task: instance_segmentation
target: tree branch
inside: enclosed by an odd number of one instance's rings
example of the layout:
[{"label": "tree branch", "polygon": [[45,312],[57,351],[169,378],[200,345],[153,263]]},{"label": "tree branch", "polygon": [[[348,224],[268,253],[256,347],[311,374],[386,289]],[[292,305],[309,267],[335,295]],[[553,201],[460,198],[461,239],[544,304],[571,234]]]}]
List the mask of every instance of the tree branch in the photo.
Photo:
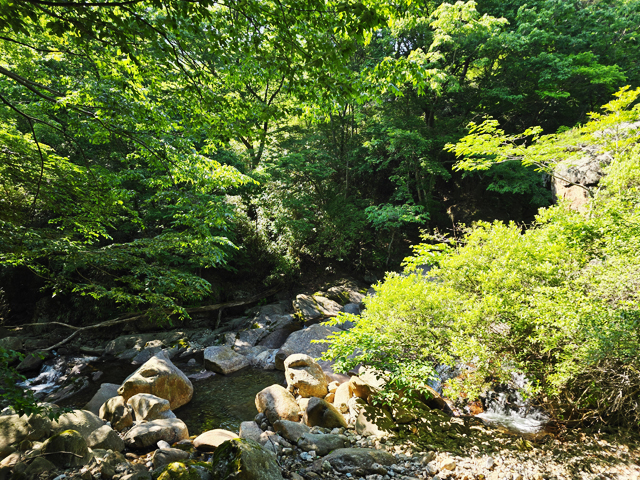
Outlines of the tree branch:
[{"label": "tree branch", "polygon": [[[5,328],[20,328],[30,326],[35,326],[42,327],[50,325],[58,325],[75,330],[72,334],[62,340],[54,345],[41,351],[50,351],[67,343],[83,331],[100,328],[109,327],[148,317],[148,312],[137,312],[135,313],[102,322],[97,324],[81,327],[75,326],[60,322],[33,323],[11,326],[5,326]],[[230,307],[240,306],[256,302],[277,292],[280,288],[273,288],[271,289],[243,300],[241,300],[186,309],[186,312],[190,314],[208,312]],[[170,315],[172,312],[165,312]]]}]

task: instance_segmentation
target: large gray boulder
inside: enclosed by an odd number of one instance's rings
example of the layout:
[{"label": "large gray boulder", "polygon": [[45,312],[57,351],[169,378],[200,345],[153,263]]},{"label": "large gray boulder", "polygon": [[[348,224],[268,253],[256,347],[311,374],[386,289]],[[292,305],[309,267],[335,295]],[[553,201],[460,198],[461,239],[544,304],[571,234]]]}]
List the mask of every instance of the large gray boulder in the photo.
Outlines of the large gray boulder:
[{"label": "large gray boulder", "polygon": [[286,351],[290,354],[306,354],[313,358],[319,358],[328,348],[328,343],[314,343],[318,340],[325,340],[329,335],[342,331],[336,327],[323,325],[319,324],[315,324],[301,330],[291,333],[287,340],[281,349]]},{"label": "large gray boulder", "polygon": [[302,396],[303,398],[316,397],[324,398],[328,392],[328,385],[326,377],[321,367],[310,356],[303,354],[295,354],[288,357],[284,362],[285,370],[285,377],[289,390],[294,394]]},{"label": "large gray boulder", "polygon": [[261,437],[264,432],[258,425],[255,421],[246,421],[241,423],[239,430],[239,436],[240,438],[252,440],[261,443],[260,440]]},{"label": "large gray boulder", "polygon": [[19,337],[10,336],[8,337],[0,338],[0,347],[9,350],[20,351],[23,347],[23,340]]},{"label": "large gray boulder", "polygon": [[273,427],[276,432],[286,439],[296,444],[300,438],[305,434],[310,432],[310,427],[302,423],[285,420],[280,420],[273,423]]},{"label": "large gray boulder", "polygon": [[174,462],[178,462],[189,458],[190,454],[187,452],[177,448],[167,448],[154,451],[152,458],[152,463],[154,470],[162,466],[167,465]]},{"label": "large gray boulder", "polygon": [[92,412],[85,410],[76,409],[60,416],[57,421],[52,421],[52,429],[53,433],[59,433],[66,430],[72,429],[77,431],[83,436],[85,440],[96,430],[104,425],[104,421]]},{"label": "large gray boulder", "polygon": [[250,361],[245,357],[237,353],[228,346],[212,346],[206,348],[204,351],[204,363],[206,368],[217,373],[227,375],[250,365]]},{"label": "large gray boulder", "polygon": [[118,391],[125,401],[137,394],[144,393],[151,394],[169,401],[171,409],[174,410],[187,403],[191,400],[193,393],[193,385],[186,375],[181,371],[161,352],[149,360],[125,380]]},{"label": "large gray boulder", "polygon": [[85,439],[78,431],[72,430],[66,430],[56,434],[45,441],[42,447],[42,454],[51,462],[56,466],[65,468],[81,466],[89,462],[91,456]]},{"label": "large gray boulder", "polygon": [[357,433],[363,436],[382,436],[392,430],[397,428],[390,414],[384,409],[367,405],[362,407],[357,418],[355,428]]},{"label": "large gray boulder", "polygon": [[270,333],[259,342],[258,345],[264,346],[270,349],[278,349],[282,347],[291,333],[296,330],[289,327],[283,327],[275,330]]},{"label": "large gray boulder", "polygon": [[152,351],[157,351],[157,347],[165,348],[170,347],[187,338],[184,332],[176,331],[170,332],[138,334],[125,335],[118,337],[107,344],[104,353],[107,355],[114,355],[121,359],[132,359],[142,352],[147,349],[152,349]]},{"label": "large gray boulder", "polygon": [[280,468],[276,462],[276,457],[255,441],[237,438],[223,443],[216,450],[211,461],[213,476],[213,480],[225,480],[229,479],[240,480],[283,480]]},{"label": "large gray boulder", "polygon": [[325,297],[301,294],[296,297],[293,303],[293,306],[297,314],[305,321],[309,321],[316,320],[337,315],[341,308],[340,304]]},{"label": "large gray boulder", "polygon": [[108,383],[104,383],[100,385],[99,389],[89,402],[84,406],[84,409],[90,411],[95,414],[99,416],[99,411],[101,407],[105,402],[111,398],[118,396],[118,392],[117,391],[120,386],[121,385]]},{"label": "large gray boulder", "polygon": [[305,451],[316,451],[317,455],[324,456],[334,450],[350,446],[350,443],[347,437],[343,435],[327,434],[320,434],[304,433],[297,443],[300,448]]},{"label": "large gray boulder", "polygon": [[107,425],[104,425],[90,434],[87,440],[87,444],[90,448],[95,449],[111,450],[117,452],[124,450],[125,445],[122,439],[112,428]]},{"label": "large gray boulder", "polygon": [[0,416],[0,459],[11,453],[10,445],[18,443],[26,439],[37,441],[43,439],[51,433],[52,427],[51,421],[47,417],[33,415],[29,417],[15,414],[13,415],[6,415]]},{"label": "large gray boulder", "polygon": [[174,419],[160,419],[138,424],[131,428],[124,437],[125,445],[130,448],[139,450],[144,449],[156,444],[159,440],[163,440],[171,444],[189,438],[187,426],[180,420],[176,418]]},{"label": "large gray boulder", "polygon": [[395,458],[390,454],[382,450],[363,448],[343,448],[334,451],[328,455],[316,461],[313,468],[320,471],[324,462],[328,462],[332,468],[341,473],[345,474],[349,473],[353,475],[361,476],[373,474],[380,474],[385,473],[379,466],[389,466],[395,463]]},{"label": "large gray boulder", "polygon": [[255,399],[256,407],[259,413],[264,413],[271,424],[273,424],[278,420],[288,420],[296,422],[300,419],[301,414],[300,409],[294,397],[282,386],[275,384],[264,389],[257,394]]}]

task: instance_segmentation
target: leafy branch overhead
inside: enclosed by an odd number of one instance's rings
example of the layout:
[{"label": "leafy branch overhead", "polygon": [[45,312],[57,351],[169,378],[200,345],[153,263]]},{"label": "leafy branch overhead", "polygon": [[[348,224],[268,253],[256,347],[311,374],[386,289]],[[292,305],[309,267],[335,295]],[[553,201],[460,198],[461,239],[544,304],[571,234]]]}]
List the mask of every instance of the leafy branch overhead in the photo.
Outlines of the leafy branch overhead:
[{"label": "leafy branch overhead", "polygon": [[[445,149],[455,154],[460,159],[454,166],[454,170],[471,171],[485,171],[501,163],[516,161],[527,167],[534,167],[539,171],[571,183],[559,173],[557,168],[560,163],[567,164],[580,160],[581,156],[579,146],[594,144],[600,148],[600,153],[618,155],[635,145],[640,137],[640,124],[637,120],[640,105],[634,104],[640,95],[640,87],[632,91],[628,85],[615,94],[616,99],[603,106],[604,114],[593,112],[589,113],[590,122],[583,126],[576,127],[571,133],[542,135],[542,127],[530,127],[520,134],[510,135],[498,127],[500,123],[494,119],[486,119],[480,125],[473,122],[468,125],[469,133],[454,144],[446,144]],[[589,187],[575,183],[589,192],[594,194]]]}]

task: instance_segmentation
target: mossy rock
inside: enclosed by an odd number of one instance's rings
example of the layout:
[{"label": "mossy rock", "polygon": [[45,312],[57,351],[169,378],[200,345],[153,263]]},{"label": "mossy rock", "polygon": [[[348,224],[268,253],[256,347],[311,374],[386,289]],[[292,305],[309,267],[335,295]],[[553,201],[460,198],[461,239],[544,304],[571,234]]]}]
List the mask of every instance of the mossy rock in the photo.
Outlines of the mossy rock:
[{"label": "mossy rock", "polygon": [[207,480],[212,478],[212,468],[210,464],[202,462],[173,462],[161,469],[159,474],[153,476],[157,480]]},{"label": "mossy rock", "polygon": [[258,443],[252,440],[236,438],[222,443],[215,451],[211,464],[213,468],[213,480],[224,480],[228,479],[239,480],[283,480],[281,472],[272,453],[267,451]]},{"label": "mossy rock", "polygon": [[51,437],[43,444],[42,451],[50,462],[59,467],[67,468],[85,465],[91,458],[85,439],[77,430],[66,430]]}]

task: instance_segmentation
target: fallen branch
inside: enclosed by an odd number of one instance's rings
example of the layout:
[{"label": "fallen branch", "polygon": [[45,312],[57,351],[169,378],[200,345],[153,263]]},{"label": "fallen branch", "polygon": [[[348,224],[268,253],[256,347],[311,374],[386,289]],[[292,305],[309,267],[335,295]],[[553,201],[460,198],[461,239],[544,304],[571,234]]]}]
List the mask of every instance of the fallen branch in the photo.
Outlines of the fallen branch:
[{"label": "fallen branch", "polygon": [[[126,323],[144,318],[148,316],[148,312],[136,312],[127,315],[92,325],[80,327],[60,322],[36,323],[31,323],[14,326],[7,326],[4,328],[18,328],[30,326],[41,326],[58,325],[75,330],[73,333],[61,341],[52,346],[42,350],[46,352],[59,347],[67,343],[83,331],[100,328],[109,327],[120,324]],[[242,300],[198,307],[186,309],[187,314],[191,314],[207,312],[249,304],[258,301],[275,293],[280,289],[273,287],[272,289]],[[174,313],[166,311],[170,317]]]}]

